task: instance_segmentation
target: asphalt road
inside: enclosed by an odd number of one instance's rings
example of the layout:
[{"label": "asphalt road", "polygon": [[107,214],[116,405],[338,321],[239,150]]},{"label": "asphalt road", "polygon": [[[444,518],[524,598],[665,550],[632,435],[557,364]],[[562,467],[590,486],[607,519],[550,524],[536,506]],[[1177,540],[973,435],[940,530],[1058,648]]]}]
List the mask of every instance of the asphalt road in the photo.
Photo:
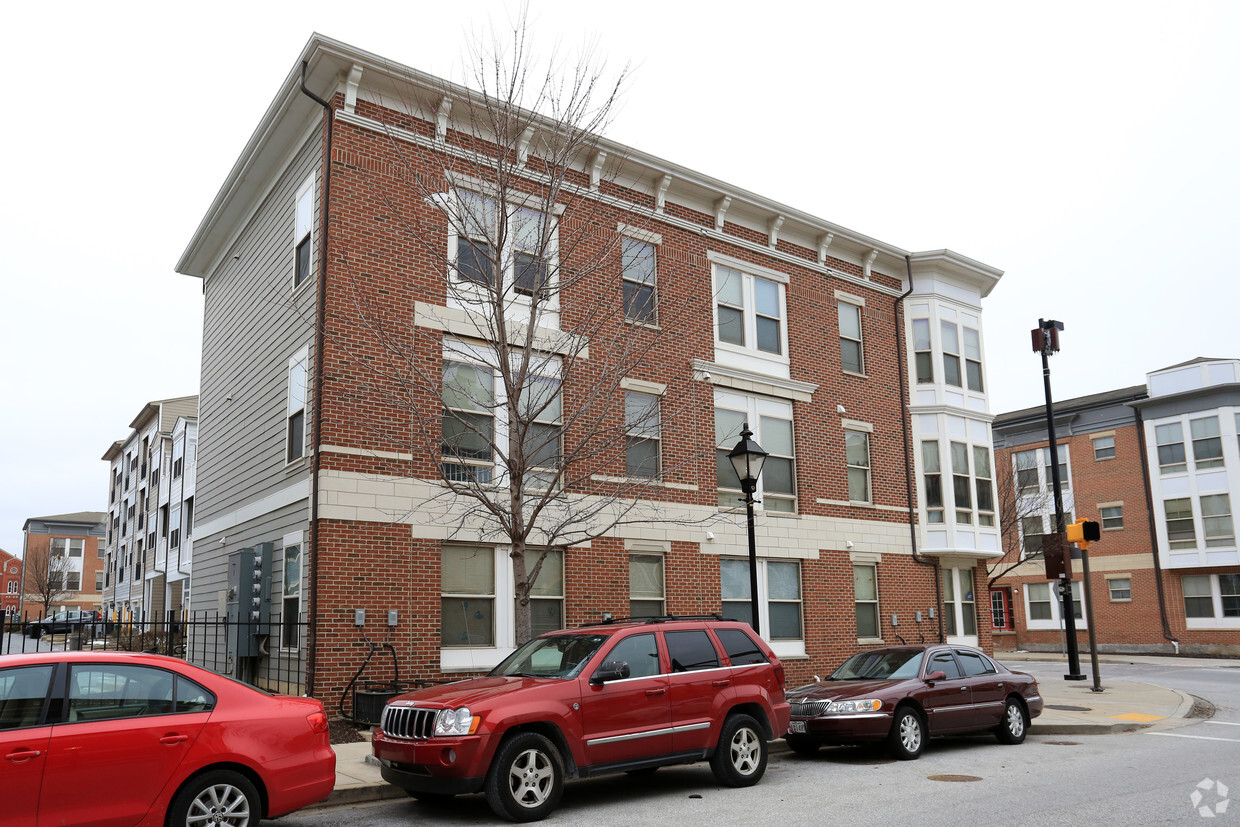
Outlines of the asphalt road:
[{"label": "asphalt road", "polygon": [[[1240,774],[1240,669],[1102,664],[1102,679],[1143,681],[1178,689],[1210,701],[1216,708],[1215,717],[1161,733],[1142,732],[1100,736],[1031,736],[1020,747],[1001,746],[991,736],[934,740],[918,761],[894,762],[878,749],[826,748],[810,759],[784,753],[772,757],[765,777],[757,787],[740,790],[719,788],[706,765],[661,769],[651,778],[610,777],[570,782],[551,823],[602,825],[625,824],[892,824],[945,825],[1004,822],[1033,825],[1104,823],[1146,824],[1201,823],[1199,808],[1208,807],[1216,817],[1240,819]],[[481,795],[459,797],[446,806],[434,807],[403,799],[345,808],[297,813],[278,820],[283,827],[334,825],[383,827],[428,821],[438,824],[498,824]],[[1020,663],[1017,668],[1037,674],[1040,680],[1062,680],[1058,664]],[[1221,804],[1235,804],[1230,813]]]}]

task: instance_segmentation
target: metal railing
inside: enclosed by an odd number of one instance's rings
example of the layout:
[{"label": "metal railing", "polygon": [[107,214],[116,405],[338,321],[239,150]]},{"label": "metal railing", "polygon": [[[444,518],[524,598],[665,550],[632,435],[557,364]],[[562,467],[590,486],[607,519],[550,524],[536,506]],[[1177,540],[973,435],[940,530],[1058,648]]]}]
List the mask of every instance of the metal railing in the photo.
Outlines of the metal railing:
[{"label": "metal railing", "polygon": [[21,653],[59,651],[127,651],[153,653],[180,658],[206,669],[233,677],[265,690],[287,694],[303,694],[305,682],[305,645],[308,622],[303,616],[289,622],[276,617],[260,626],[236,622],[217,612],[171,612],[157,616],[117,613],[93,619],[57,622],[54,614],[44,618],[28,616],[6,622],[0,635],[0,656]]}]

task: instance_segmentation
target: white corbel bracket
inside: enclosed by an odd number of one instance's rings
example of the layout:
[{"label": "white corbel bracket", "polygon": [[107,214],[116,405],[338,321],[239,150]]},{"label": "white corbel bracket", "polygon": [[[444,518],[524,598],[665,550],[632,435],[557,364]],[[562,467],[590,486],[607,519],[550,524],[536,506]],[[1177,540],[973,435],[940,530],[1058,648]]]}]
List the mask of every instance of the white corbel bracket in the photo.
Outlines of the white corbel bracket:
[{"label": "white corbel bracket", "polygon": [[598,191],[602,172],[607,156],[606,152],[600,151],[596,153],[592,162],[590,174],[590,189],[593,191]]},{"label": "white corbel bracket", "polygon": [[346,83],[346,89],[344,111],[347,113],[354,113],[355,109],[360,81],[363,71],[363,67],[359,64],[354,64],[349,73]]},{"label": "white corbel bracket", "polygon": [[827,251],[834,238],[834,233],[827,233],[818,239],[817,256],[818,265],[825,265],[827,253]]},{"label": "white corbel bracket", "polygon": [[655,208],[657,213],[663,213],[665,209],[667,192],[672,182],[672,175],[664,175],[657,185],[655,195]]},{"label": "white corbel bracket", "polygon": [[529,147],[535,131],[535,126],[528,126],[521,135],[518,141],[517,152],[518,162],[521,166],[525,166],[528,160],[529,154]]},{"label": "white corbel bracket", "polygon": [[875,249],[870,251],[865,257],[863,264],[863,270],[864,278],[869,279],[871,278],[871,274],[872,266],[878,255],[878,250]]},{"label": "white corbel bracket", "polygon": [[724,196],[715,203],[715,230],[722,232],[724,227],[725,216],[732,200],[732,197]]},{"label": "white corbel bracket", "polygon": [[436,139],[440,141],[445,141],[448,127],[449,117],[453,103],[452,99],[448,96],[444,96],[441,101],[438,108],[436,120]]},{"label": "white corbel bracket", "polygon": [[783,215],[777,215],[768,222],[768,246],[774,248],[777,246],[779,231],[787,217]]}]

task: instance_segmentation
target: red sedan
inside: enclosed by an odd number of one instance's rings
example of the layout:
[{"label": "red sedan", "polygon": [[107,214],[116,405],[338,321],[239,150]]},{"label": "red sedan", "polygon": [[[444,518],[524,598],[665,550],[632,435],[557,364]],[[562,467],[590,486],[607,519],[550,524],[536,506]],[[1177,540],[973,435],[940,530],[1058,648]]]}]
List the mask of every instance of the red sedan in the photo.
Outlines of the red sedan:
[{"label": "red sedan", "polygon": [[930,736],[991,732],[1004,744],[1019,744],[1024,740],[1030,720],[1042,713],[1043,703],[1034,677],[1008,669],[975,648],[957,645],[912,645],[863,651],[849,658],[826,679],[787,692],[792,715],[785,739],[794,752],[811,755],[821,744],[853,744],[885,741],[893,754],[900,759],[917,759]]},{"label": "red sedan", "polygon": [[177,659],[154,655],[114,652],[56,652],[5,656],[0,659],[0,793],[4,825],[87,824],[187,825],[257,825],[261,818],[277,817],[328,797],[334,785],[335,755],[329,744],[328,722],[321,703],[314,699],[269,694]]}]

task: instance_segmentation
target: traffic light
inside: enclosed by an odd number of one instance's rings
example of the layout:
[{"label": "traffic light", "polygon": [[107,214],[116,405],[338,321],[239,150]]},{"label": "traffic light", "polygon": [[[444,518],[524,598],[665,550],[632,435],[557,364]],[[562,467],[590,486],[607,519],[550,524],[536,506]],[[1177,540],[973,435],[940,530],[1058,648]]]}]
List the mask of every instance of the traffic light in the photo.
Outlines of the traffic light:
[{"label": "traffic light", "polygon": [[1082,518],[1066,526],[1066,538],[1069,543],[1074,543],[1083,549],[1087,550],[1092,542],[1100,540],[1100,526],[1098,522],[1086,520]]}]

